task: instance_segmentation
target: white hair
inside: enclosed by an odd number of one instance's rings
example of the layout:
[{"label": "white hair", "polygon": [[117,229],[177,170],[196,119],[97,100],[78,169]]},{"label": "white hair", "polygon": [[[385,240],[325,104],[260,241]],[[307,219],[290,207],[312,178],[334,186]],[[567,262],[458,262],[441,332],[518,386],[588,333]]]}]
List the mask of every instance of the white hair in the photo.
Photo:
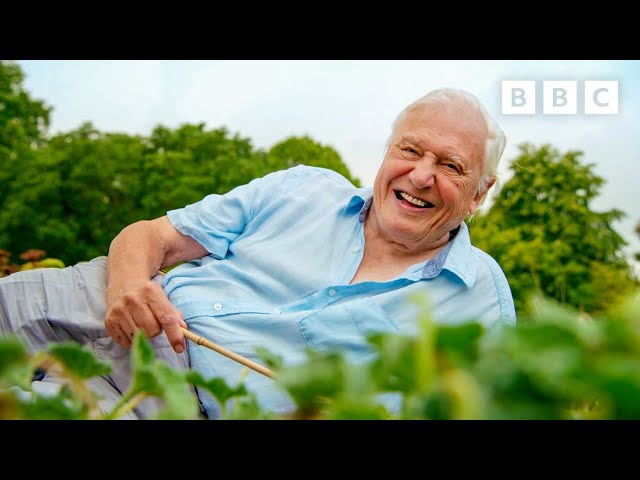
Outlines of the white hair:
[{"label": "white hair", "polygon": [[495,120],[487,111],[478,99],[472,94],[463,90],[448,88],[441,88],[430,92],[404,108],[393,122],[391,134],[387,142],[387,151],[397,126],[406,118],[409,113],[425,105],[442,104],[452,104],[462,102],[471,108],[472,112],[476,112],[481,114],[485,122],[487,130],[487,137],[482,162],[483,168],[479,188],[480,192],[486,190],[492,181],[497,180],[497,168],[506,145],[506,136]]}]

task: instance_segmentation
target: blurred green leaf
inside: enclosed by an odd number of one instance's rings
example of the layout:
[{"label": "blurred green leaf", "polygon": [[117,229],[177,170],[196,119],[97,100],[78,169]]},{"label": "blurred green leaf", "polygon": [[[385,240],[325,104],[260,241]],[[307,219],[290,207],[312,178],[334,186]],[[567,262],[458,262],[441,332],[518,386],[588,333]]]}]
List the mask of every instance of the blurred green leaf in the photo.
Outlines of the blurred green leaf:
[{"label": "blurred green leaf", "polygon": [[87,419],[87,409],[85,405],[75,400],[68,389],[62,388],[61,393],[55,396],[46,396],[34,394],[31,400],[22,402],[23,418],[34,420],[68,420]]},{"label": "blurred green leaf", "polygon": [[455,357],[456,361],[465,361],[470,362],[476,359],[478,351],[478,342],[484,332],[482,325],[478,323],[468,323],[463,325],[453,326],[442,325],[437,329],[436,340],[436,349],[440,352]]},{"label": "blurred green leaf", "polygon": [[265,348],[260,346],[255,346],[254,350],[256,354],[264,363],[266,367],[276,372],[282,368],[283,362],[282,356],[274,353]]},{"label": "blurred green leaf", "polygon": [[335,396],[344,389],[346,362],[342,355],[337,352],[319,352],[307,350],[308,362],[302,365],[283,367],[279,373],[277,380],[291,395],[300,410],[314,410],[319,407],[324,400]]},{"label": "blurred green leaf", "polygon": [[155,396],[161,396],[163,392],[161,384],[159,383],[154,371],[154,362],[155,358],[153,348],[143,333],[138,330],[135,334],[131,349],[132,381],[128,390],[131,396],[141,393],[145,393]]},{"label": "blurred green leaf", "polygon": [[197,372],[192,370],[186,373],[187,380],[196,387],[202,388],[210,392],[223,406],[229,400],[233,398],[248,395],[248,393],[243,383],[234,388],[230,387],[224,380],[218,377],[206,380]]},{"label": "blurred green leaf", "polygon": [[382,391],[393,391],[408,392],[417,388],[416,380],[418,373],[414,351],[417,340],[408,336],[381,334],[371,335],[369,341],[378,348],[378,355],[372,363],[372,372],[376,383]]},{"label": "blurred green leaf", "polygon": [[87,379],[96,376],[109,374],[111,370],[110,365],[106,362],[101,361],[96,358],[93,352],[78,344],[69,342],[50,344],[48,348],[48,353],[55,359],[63,365],[66,370],[73,373],[76,378]]},{"label": "blurred green leaf", "polygon": [[157,417],[159,419],[196,419],[199,415],[199,408],[197,400],[192,390],[183,373],[173,370],[163,362],[157,362],[155,372],[158,382],[162,389],[161,397],[164,402],[164,407]]},{"label": "blurred green leaf", "polygon": [[28,389],[33,371],[33,367],[28,362],[29,358],[26,349],[20,341],[15,337],[0,337],[0,387],[6,387],[17,386],[23,389]]}]

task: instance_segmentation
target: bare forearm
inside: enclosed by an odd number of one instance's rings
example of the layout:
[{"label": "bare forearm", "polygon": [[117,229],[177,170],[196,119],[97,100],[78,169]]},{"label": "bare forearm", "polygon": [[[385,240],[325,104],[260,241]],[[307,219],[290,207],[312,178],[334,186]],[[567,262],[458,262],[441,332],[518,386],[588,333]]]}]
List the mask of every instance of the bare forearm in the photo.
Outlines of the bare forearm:
[{"label": "bare forearm", "polygon": [[108,281],[107,302],[109,303],[123,291],[127,291],[127,286],[146,281],[152,277],[162,268],[166,266],[167,254],[167,248],[150,221],[141,221],[125,227],[113,240],[110,246],[108,258]]},{"label": "bare forearm", "polygon": [[179,310],[171,304],[161,286],[150,280],[161,268],[180,262],[202,257],[207,253],[206,249],[190,236],[184,235],[174,228],[166,216],[149,221],[141,221],[128,226],[115,237],[110,246],[108,260],[107,310],[105,317],[105,325],[108,333],[123,347],[129,348],[136,331],[142,330],[151,338],[164,331],[177,354],[185,350],[184,339],[181,329],[187,327]]}]

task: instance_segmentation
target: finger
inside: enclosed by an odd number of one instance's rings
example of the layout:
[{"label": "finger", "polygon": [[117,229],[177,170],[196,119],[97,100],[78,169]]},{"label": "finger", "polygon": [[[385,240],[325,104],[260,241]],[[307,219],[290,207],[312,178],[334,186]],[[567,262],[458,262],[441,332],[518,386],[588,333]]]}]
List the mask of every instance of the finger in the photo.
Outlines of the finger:
[{"label": "finger", "polygon": [[129,346],[132,343],[137,327],[128,309],[124,309],[119,319],[118,326],[120,330],[128,340]]},{"label": "finger", "polygon": [[183,318],[182,311],[181,313],[178,309],[178,319],[180,326],[186,329],[188,329],[188,325],[186,323]]},{"label": "finger", "polygon": [[105,325],[107,332],[117,343],[126,348],[129,348],[131,344],[131,339],[134,332],[134,329],[129,318],[129,315],[126,309],[122,305],[118,305],[110,308],[105,317]]},{"label": "finger", "polygon": [[130,313],[133,322],[135,326],[145,332],[147,336],[152,338],[158,335],[162,332],[161,326],[149,306],[143,302],[138,301],[132,302],[128,309]]},{"label": "finger", "polygon": [[148,289],[149,306],[166,334],[168,339],[176,353],[182,353],[185,349],[185,342],[183,334],[180,328],[181,313],[171,304],[163,289],[156,284],[150,283]]},{"label": "finger", "polygon": [[132,337],[127,334],[119,325],[117,325],[113,335],[111,335],[114,340],[119,344],[125,348],[130,350],[132,343]]}]

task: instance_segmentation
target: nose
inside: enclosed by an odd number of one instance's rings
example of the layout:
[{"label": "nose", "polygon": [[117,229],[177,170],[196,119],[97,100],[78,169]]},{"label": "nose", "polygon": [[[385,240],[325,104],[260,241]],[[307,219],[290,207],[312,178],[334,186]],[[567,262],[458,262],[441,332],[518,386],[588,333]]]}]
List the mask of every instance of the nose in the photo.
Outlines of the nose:
[{"label": "nose", "polygon": [[423,159],[416,162],[413,169],[409,174],[409,178],[415,188],[418,189],[432,188],[435,184],[435,163],[430,159]]}]

